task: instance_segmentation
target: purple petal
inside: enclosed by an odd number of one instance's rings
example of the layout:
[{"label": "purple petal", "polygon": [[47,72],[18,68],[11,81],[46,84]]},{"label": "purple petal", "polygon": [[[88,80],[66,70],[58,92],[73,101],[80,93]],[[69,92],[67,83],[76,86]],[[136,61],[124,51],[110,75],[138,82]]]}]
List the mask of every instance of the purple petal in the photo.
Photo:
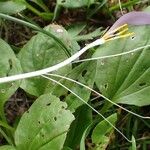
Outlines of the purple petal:
[{"label": "purple petal", "polygon": [[133,11],[135,12],[130,12],[126,14],[119,18],[109,30],[110,31],[111,31],[120,26],[124,24],[137,25],[150,25],[150,13],[144,12],[139,12]]}]

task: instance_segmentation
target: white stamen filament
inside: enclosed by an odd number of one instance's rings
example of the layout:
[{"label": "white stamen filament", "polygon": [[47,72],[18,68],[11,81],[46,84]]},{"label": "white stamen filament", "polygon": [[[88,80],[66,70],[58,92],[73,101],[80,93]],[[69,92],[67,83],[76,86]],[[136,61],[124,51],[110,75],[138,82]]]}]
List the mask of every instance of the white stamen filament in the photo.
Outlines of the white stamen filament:
[{"label": "white stamen filament", "polygon": [[48,75],[56,77],[62,78],[75,83],[86,88],[87,89],[93,92],[99,96],[103,98],[112,104],[120,108],[129,113],[134,115],[135,116],[136,116],[140,118],[146,119],[150,119],[150,117],[146,116],[147,117],[143,116],[142,116],[131,111],[127,109],[112,101],[103,95],[98,92],[94,90],[88,86],[77,81],[67,77],[56,74],[45,74]]},{"label": "white stamen filament", "polygon": [[146,46],[142,46],[134,49],[130,51],[120,53],[116,54],[103,56],[90,58],[79,60],[74,61],[71,63],[76,63],[89,61],[101,59],[109,58],[121,56],[129,54],[143,49],[143,48],[147,48],[150,47],[150,45],[144,45]]},{"label": "white stamen filament", "polygon": [[123,136],[121,137],[124,137],[127,141],[131,143],[132,141],[127,138],[120,130],[116,127],[106,118],[99,112],[95,109],[88,103],[85,101],[78,95],[68,88],[59,82],[51,78],[44,75],[40,75],[43,77],[47,79],[52,81],[53,82],[57,83],[58,84],[64,88],[69,91],[78,98],[85,104],[100,116],[111,126],[121,135]]}]

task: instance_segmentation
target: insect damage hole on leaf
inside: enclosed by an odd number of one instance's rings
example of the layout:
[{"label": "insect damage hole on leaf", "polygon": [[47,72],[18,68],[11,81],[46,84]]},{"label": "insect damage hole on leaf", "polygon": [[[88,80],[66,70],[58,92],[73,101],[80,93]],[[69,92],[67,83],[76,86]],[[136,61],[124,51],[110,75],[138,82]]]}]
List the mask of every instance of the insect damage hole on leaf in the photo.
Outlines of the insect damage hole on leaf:
[{"label": "insect damage hole on leaf", "polygon": [[75,96],[78,98],[85,104],[90,108],[96,113],[100,116],[111,126],[121,135],[123,136],[121,137],[124,137],[127,141],[131,143],[132,141],[127,138],[120,130],[116,127],[99,112],[88,103],[77,94],[75,93],[67,87],[59,82],[51,78],[44,75],[40,75],[43,77],[54,82],[58,84],[64,88],[69,91]]},{"label": "insect damage hole on leaf", "polygon": [[65,107],[63,106],[60,108],[65,109]]},{"label": "insect damage hole on leaf", "polygon": [[64,3],[67,1],[65,0],[60,1],[63,3]]},{"label": "insect damage hole on leaf", "polygon": [[51,104],[52,103],[48,103],[47,105],[46,103],[46,106],[50,106]]},{"label": "insect damage hole on leaf", "polygon": [[57,117],[55,115],[54,120],[55,121],[57,121]]},{"label": "insect damage hole on leaf", "polygon": [[106,83],[105,85],[104,83],[104,88],[107,89],[108,87],[108,83]]},{"label": "insect damage hole on leaf", "polygon": [[11,71],[12,67],[13,63],[11,59],[9,59],[8,61],[9,63],[10,69]]},{"label": "insect damage hole on leaf", "polygon": [[84,70],[82,73],[82,77],[84,77],[84,76],[87,72],[87,70]]},{"label": "insect damage hole on leaf", "polygon": [[135,40],[136,38],[136,36],[131,36],[131,40]]},{"label": "insect damage hole on leaf", "polygon": [[146,83],[144,82],[140,83],[139,82],[139,86],[146,86]]}]

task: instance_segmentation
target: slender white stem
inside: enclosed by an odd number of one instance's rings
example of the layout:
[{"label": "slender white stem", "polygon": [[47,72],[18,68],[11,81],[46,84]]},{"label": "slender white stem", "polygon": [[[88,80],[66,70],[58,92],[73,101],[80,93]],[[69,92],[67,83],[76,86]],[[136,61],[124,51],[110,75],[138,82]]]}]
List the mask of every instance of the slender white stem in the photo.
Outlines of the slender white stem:
[{"label": "slender white stem", "polygon": [[71,90],[70,89],[59,82],[51,78],[44,75],[40,75],[43,77],[47,79],[52,81],[53,82],[57,83],[58,84],[64,88],[69,91],[78,98],[85,104],[100,116],[111,126],[121,135],[129,142],[131,143],[133,141],[130,140],[117,128],[106,118],[99,112],[95,109],[88,103],[78,95]]},{"label": "slender white stem", "polygon": [[71,62],[73,63],[77,63],[82,62],[95,60],[109,58],[121,56],[136,52],[143,49],[144,48],[150,47],[150,45],[144,45],[146,46],[142,46],[134,49],[130,51],[120,53],[116,54],[103,56],[90,58],[86,59],[78,60]]},{"label": "slender white stem", "polygon": [[114,105],[120,108],[129,113],[133,114],[135,116],[145,119],[150,119],[150,117],[146,116],[147,117],[143,116],[142,116],[131,111],[127,109],[112,101],[103,95],[96,91],[86,85],[79,82],[70,78],[56,74],[47,74],[45,75],[55,76],[53,77],[58,77],[68,80],[77,84],[86,88],[86,89],[90,89],[88,90],[92,91],[99,96],[103,98]]},{"label": "slender white stem", "polygon": [[89,44],[79,51],[73,55],[69,58],[60,63],[50,67],[40,70],[27,73],[15,75],[7,77],[4,77],[0,78],[0,83],[4,83],[13,81],[23,79],[29,78],[45,74],[59,69],[69,64],[80,56],[89,49],[95,46],[104,44],[105,42],[106,41],[102,38],[100,39],[99,39]]}]

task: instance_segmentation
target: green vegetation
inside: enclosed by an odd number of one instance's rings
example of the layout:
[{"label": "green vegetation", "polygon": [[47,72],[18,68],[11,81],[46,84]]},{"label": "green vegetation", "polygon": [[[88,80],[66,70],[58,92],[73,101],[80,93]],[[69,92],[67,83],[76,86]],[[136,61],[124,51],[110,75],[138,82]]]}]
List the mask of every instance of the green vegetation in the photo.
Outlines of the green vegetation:
[{"label": "green vegetation", "polygon": [[1,83],[2,78],[37,71],[53,66],[62,62],[80,51],[84,46],[101,37],[107,32],[109,27],[123,14],[136,10],[150,13],[150,4],[149,0],[125,0],[120,2],[117,0],[55,0],[48,1],[44,0],[1,0],[0,5],[0,104],[0,150],[99,150],[148,150],[150,145],[150,114],[149,110],[150,100],[150,25],[143,25],[137,26],[133,25],[129,25],[129,33],[133,32],[135,36],[129,36],[118,39],[112,39],[107,41],[101,45],[90,48],[82,55],[71,63],[64,66],[49,73],[14,81]]}]

